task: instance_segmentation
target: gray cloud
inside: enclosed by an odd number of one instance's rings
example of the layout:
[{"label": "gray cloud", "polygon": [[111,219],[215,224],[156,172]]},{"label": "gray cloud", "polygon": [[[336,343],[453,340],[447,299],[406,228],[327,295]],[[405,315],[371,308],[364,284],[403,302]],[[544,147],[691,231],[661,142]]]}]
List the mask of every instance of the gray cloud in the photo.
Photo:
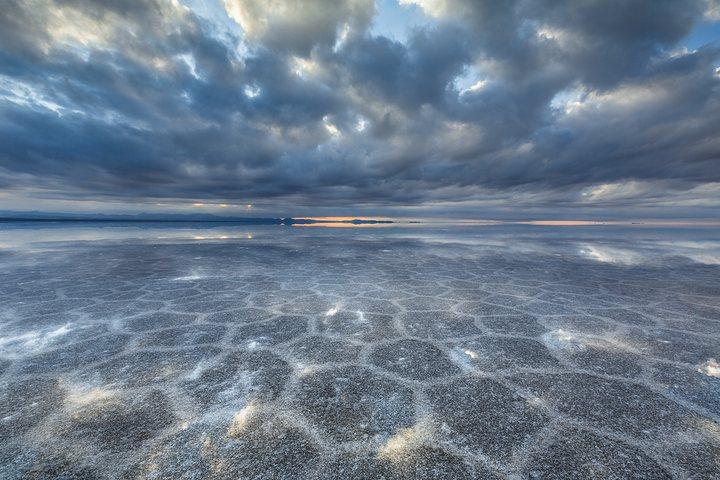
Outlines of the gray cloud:
[{"label": "gray cloud", "polygon": [[[503,212],[517,204],[535,208],[620,209],[635,206],[702,210],[714,204],[720,175],[720,76],[717,69],[720,45],[711,43],[689,52],[681,43],[696,24],[713,16],[713,2],[629,1],[610,5],[604,1],[544,2],[484,2],[472,0],[420,0],[429,20],[400,42],[370,33],[376,7],[368,0],[273,2],[226,0],[215,5],[223,19],[204,17],[180,3],[158,0],[111,1],[81,0],[10,2],[0,10],[0,186],[7,191],[35,191],[60,198],[127,199],[210,199],[266,202],[281,209],[296,205],[392,209],[409,205],[463,212],[485,206]],[[235,28],[217,28],[220,19]]]}]

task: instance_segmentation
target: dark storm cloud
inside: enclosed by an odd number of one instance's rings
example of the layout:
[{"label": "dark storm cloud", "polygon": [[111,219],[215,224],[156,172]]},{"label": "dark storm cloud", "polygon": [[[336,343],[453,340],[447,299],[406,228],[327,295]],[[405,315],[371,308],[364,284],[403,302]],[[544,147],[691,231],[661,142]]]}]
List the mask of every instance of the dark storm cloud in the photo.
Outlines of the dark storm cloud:
[{"label": "dark storm cloud", "polygon": [[701,207],[716,198],[720,179],[720,76],[717,69],[720,45],[711,43],[689,52],[681,42],[700,21],[710,21],[718,5],[708,1],[537,1],[417,0],[427,16],[426,25],[414,28],[403,42],[373,34],[372,19],[378,12],[371,1],[224,0],[216,5],[215,17],[203,16],[179,2],[155,0],[112,1],[80,0],[10,2],[0,10],[0,185],[9,190],[30,189],[65,198],[179,198],[264,201],[284,205],[435,205],[441,203],[593,207],[628,207],[635,202],[666,207],[674,200]]}]

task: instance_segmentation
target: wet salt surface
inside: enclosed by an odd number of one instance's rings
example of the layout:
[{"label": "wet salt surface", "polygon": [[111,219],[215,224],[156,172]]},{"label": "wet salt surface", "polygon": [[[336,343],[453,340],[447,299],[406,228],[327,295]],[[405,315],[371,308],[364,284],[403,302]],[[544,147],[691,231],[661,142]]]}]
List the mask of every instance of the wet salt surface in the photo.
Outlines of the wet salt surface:
[{"label": "wet salt surface", "polygon": [[0,239],[0,478],[719,478],[720,469],[720,231],[707,229],[497,227],[359,230],[225,227],[65,227],[4,228]]}]

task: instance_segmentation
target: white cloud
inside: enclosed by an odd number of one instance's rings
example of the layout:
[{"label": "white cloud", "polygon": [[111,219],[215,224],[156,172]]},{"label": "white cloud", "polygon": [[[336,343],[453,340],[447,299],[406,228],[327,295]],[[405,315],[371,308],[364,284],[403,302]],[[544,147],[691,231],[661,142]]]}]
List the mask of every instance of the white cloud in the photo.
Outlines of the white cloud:
[{"label": "white cloud", "polygon": [[254,98],[256,97],[260,94],[261,90],[259,87],[251,85],[245,85],[243,91],[245,95],[249,98]]},{"label": "white cloud", "polygon": [[417,5],[427,14],[434,17],[441,17],[447,14],[450,9],[450,2],[447,0],[399,0],[400,5]]},{"label": "white cloud", "polygon": [[331,136],[335,137],[339,137],[341,134],[341,132],[337,126],[331,122],[330,121],[328,116],[324,116],[323,119],[324,126],[327,131]]}]

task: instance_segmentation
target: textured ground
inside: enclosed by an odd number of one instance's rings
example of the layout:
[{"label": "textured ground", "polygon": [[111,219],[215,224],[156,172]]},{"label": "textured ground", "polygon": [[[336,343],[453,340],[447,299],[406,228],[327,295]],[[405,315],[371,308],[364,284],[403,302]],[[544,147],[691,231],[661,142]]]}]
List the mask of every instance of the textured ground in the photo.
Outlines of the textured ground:
[{"label": "textured ground", "polygon": [[30,245],[26,238],[41,240],[45,233],[22,230],[23,243],[0,248],[0,478],[193,478],[720,478],[720,266],[715,243],[672,242],[672,232],[656,234],[653,241],[603,240],[601,227],[577,240],[572,229],[444,232],[346,232],[268,227],[259,232],[174,238],[44,242]]}]

